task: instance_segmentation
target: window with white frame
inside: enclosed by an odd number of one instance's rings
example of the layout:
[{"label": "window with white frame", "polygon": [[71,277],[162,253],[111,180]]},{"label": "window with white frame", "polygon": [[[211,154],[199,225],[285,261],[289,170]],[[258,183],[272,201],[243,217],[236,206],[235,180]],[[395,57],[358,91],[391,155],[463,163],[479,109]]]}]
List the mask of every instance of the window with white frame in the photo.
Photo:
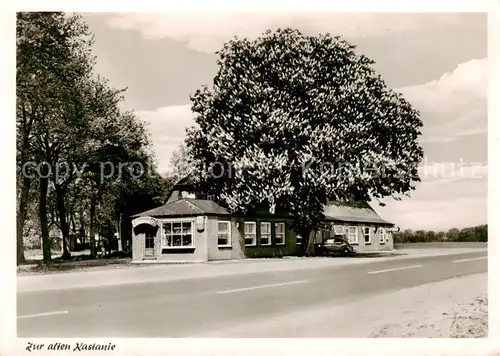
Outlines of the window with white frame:
[{"label": "window with white frame", "polygon": [[162,248],[190,248],[194,247],[193,228],[193,221],[173,221],[171,222],[163,222],[162,225],[163,232],[162,237]]},{"label": "window with white frame", "polygon": [[221,247],[227,246],[231,246],[231,232],[230,221],[218,221],[218,237],[217,235],[218,241],[218,246]]},{"label": "window with white frame", "polygon": [[260,245],[264,246],[271,245],[271,223],[269,222],[261,222],[260,227]]},{"label": "window with white frame", "polygon": [[371,231],[370,227],[365,227],[363,228],[364,238],[364,242],[368,244],[371,243]]},{"label": "window with white frame", "polygon": [[386,240],[386,232],[385,228],[381,227],[380,230],[379,238],[379,242],[382,244],[384,244]]},{"label": "window with white frame", "polygon": [[334,234],[335,235],[343,235],[345,234],[344,230],[344,226],[342,225],[335,225],[333,226]]},{"label": "window with white frame", "polygon": [[245,245],[248,246],[255,246],[256,244],[256,223],[254,222],[245,222],[244,225],[244,233]]},{"label": "window with white frame", "polygon": [[275,237],[276,245],[284,245],[285,243],[285,223],[275,223]]},{"label": "window with white frame", "polygon": [[347,230],[348,240],[349,243],[353,244],[358,243],[357,228],[354,226],[349,226]]}]

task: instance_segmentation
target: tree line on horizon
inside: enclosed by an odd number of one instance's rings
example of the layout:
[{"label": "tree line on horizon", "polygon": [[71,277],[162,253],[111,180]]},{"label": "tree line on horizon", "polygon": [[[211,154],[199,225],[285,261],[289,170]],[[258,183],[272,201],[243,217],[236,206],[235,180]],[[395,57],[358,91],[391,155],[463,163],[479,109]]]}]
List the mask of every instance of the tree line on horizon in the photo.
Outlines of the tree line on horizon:
[{"label": "tree line on horizon", "polygon": [[394,243],[414,243],[437,242],[488,242],[488,224],[471,227],[463,228],[462,229],[452,228],[446,231],[418,230],[407,229],[394,233]]}]

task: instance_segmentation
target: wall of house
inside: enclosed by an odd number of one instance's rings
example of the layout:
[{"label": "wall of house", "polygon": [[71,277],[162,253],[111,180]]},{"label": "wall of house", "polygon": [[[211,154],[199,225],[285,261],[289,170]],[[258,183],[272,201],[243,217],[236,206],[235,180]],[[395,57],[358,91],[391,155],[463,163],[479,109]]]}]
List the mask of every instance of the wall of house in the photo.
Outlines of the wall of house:
[{"label": "wall of house", "polygon": [[[387,234],[387,228],[386,231],[386,238],[384,244],[380,240],[380,234],[381,228],[374,225],[360,225],[358,228],[358,244],[355,248],[357,252],[366,252],[387,251],[391,251],[393,248],[392,234]],[[371,243],[365,243],[363,232],[364,227],[369,227],[371,234]]]},{"label": "wall of house", "polygon": [[394,250],[395,246],[394,245],[394,236],[393,232],[388,231],[386,232],[387,236],[387,239],[384,250],[389,251],[390,251]]},{"label": "wall of house", "polygon": [[[161,244],[162,240],[162,229],[158,226],[155,237],[155,257],[157,261],[179,262],[217,260],[225,260],[245,258],[276,257],[296,255],[298,250],[296,235],[291,229],[291,219],[267,216],[257,217],[231,217],[231,246],[218,246],[218,220],[227,221],[229,217],[205,216],[204,231],[199,231],[194,218],[184,219],[158,219],[159,226],[162,222],[175,221],[193,221],[194,249],[163,249]],[[363,225],[331,223],[335,225],[344,225],[345,229],[350,226],[356,226],[357,243],[351,243],[357,252],[393,251],[393,234],[386,229],[386,243],[380,243],[380,228],[376,229],[376,225]],[[140,229],[135,228],[133,232],[133,238],[132,251],[133,261],[140,261],[144,260],[145,233]],[[245,246],[244,231],[244,222],[256,222],[257,243],[255,246]],[[260,232],[261,222],[271,222],[271,245],[262,245],[260,239]],[[275,222],[285,222],[285,245],[276,244]],[[363,230],[365,226],[371,227],[371,243],[365,243]],[[348,239],[347,232],[344,238]]]},{"label": "wall of house", "polygon": [[[175,218],[171,219],[167,218],[162,219],[158,219],[158,228],[156,232],[154,243],[154,260],[168,262],[193,262],[208,261],[208,248],[207,244],[208,228],[207,219],[205,216],[205,225],[203,231],[198,231],[195,221],[195,217],[189,218]],[[189,221],[193,222],[193,226],[192,230],[194,239],[194,248],[179,248],[177,249],[163,248],[162,243],[162,231],[161,224],[164,222],[177,222],[180,221]],[[136,227],[133,232],[132,257],[132,261],[144,261],[145,236],[144,232]]]},{"label": "wall of house", "polygon": [[205,217],[204,231],[199,231],[196,226],[196,217],[191,218],[169,219],[168,218],[162,219],[158,219],[160,224],[164,222],[191,221],[193,222],[194,248],[190,249],[178,249],[174,250],[170,249],[163,249],[161,245],[161,228],[157,235],[158,244],[155,243],[157,260],[162,261],[180,262],[187,261],[207,261],[207,218]]},{"label": "wall of house", "polygon": [[154,242],[156,247],[158,241],[157,234],[158,236],[159,227],[154,227],[150,225],[146,224],[141,224],[132,229],[132,261],[140,261],[144,260],[145,250],[145,237],[147,231],[152,231],[152,233],[156,233]]},{"label": "wall of house", "polygon": [[[234,218],[210,216],[212,217],[208,217],[207,225],[208,239],[207,243],[208,245],[208,260],[225,260],[245,258],[244,251],[244,240],[243,242],[237,225],[238,221]],[[230,221],[231,225],[231,246],[218,246],[218,221]]]},{"label": "wall of house", "polygon": [[[291,220],[287,218],[264,216],[261,217],[249,217],[236,219],[239,224],[239,243],[242,248],[244,256],[248,258],[269,257],[278,257],[296,255],[297,251],[297,246],[295,233],[291,229]],[[256,224],[257,241],[255,246],[245,246],[244,231],[244,222],[255,222]],[[261,231],[260,233],[261,222],[271,222],[271,245],[262,245],[260,237]],[[275,223],[285,223],[285,243],[281,245],[276,244],[275,235]]]},{"label": "wall of house", "polygon": [[136,262],[141,261],[144,259],[144,248],[145,232],[144,232],[140,230],[136,228],[132,230],[132,261]]},{"label": "wall of house", "polygon": [[[336,223],[335,221],[334,225],[343,225],[345,229],[346,233],[343,237],[348,240],[347,228],[350,226],[355,226],[357,235],[357,243],[351,243],[353,246],[356,252],[362,253],[365,252],[388,251],[392,251],[394,247],[393,240],[393,234],[385,228],[386,232],[386,238],[384,243],[381,243],[380,238],[380,233],[381,229],[380,225],[377,229],[378,225],[372,224]],[[369,227],[371,234],[371,239],[370,243],[365,243],[364,232],[364,227]]]}]

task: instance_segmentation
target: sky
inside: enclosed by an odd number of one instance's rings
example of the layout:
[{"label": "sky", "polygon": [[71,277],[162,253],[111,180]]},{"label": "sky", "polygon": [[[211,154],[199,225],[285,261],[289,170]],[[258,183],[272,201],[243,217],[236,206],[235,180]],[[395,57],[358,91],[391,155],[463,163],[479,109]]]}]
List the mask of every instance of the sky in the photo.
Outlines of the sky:
[{"label": "sky", "polygon": [[193,124],[189,96],[204,84],[210,84],[217,71],[215,52],[228,40],[236,35],[254,38],[268,29],[287,27],[296,28],[307,34],[328,33],[342,36],[357,47],[357,52],[375,60],[374,67],[390,88],[399,91],[420,113],[424,125],[420,141],[424,150],[424,160],[420,169],[421,180],[410,197],[398,202],[387,198],[385,208],[372,203],[373,208],[384,218],[402,228],[443,230],[455,227],[461,228],[487,223],[487,178],[488,174],[487,153],[487,15],[480,13],[267,13],[199,13],[88,13],[82,14],[95,35],[94,53],[97,58],[96,71],[109,79],[115,87],[128,87],[123,106],[136,111],[138,117],[146,122],[153,142],[160,171],[168,171],[171,153],[184,140],[186,127]]}]

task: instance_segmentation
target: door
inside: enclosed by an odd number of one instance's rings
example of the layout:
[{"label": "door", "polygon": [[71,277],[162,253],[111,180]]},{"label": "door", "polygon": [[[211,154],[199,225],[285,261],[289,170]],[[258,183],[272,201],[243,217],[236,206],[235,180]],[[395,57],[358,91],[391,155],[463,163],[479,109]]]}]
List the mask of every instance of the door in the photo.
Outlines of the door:
[{"label": "door", "polygon": [[144,258],[155,258],[155,252],[154,254],[155,249],[154,246],[155,234],[153,230],[154,229],[149,228],[145,231],[144,248]]}]

